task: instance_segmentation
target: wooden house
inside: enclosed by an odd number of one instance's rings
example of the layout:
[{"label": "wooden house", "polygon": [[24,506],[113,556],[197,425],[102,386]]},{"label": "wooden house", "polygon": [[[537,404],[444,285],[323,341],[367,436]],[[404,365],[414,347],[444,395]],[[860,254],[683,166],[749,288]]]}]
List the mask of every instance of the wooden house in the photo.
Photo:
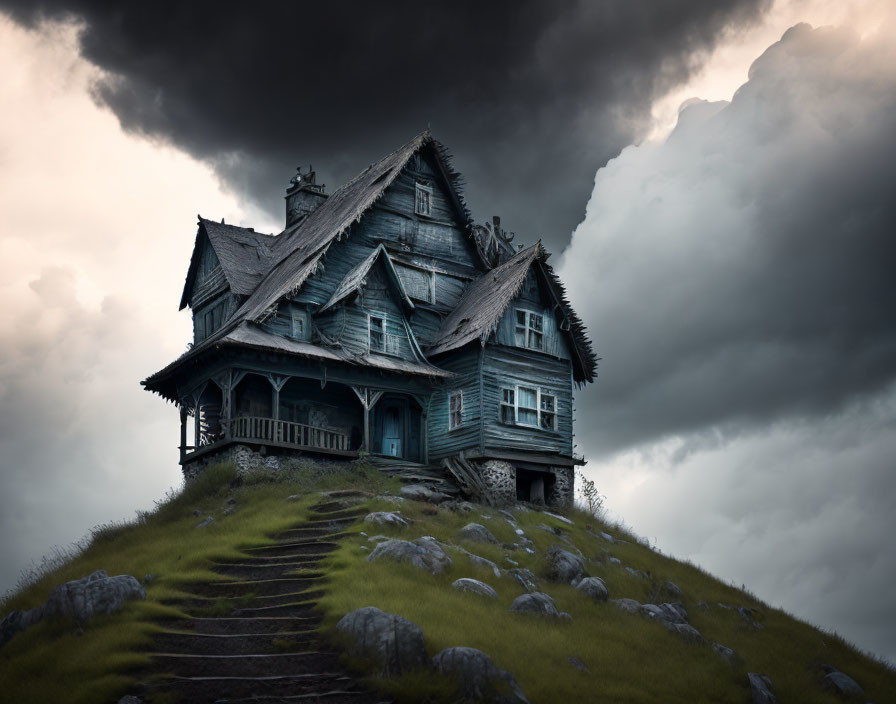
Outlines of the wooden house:
[{"label": "wooden house", "polygon": [[582,322],[572,309],[540,243],[517,250],[499,227],[473,225],[445,148],[426,131],[328,195],[310,170],[293,178],[286,194],[286,229],[274,236],[201,218],[180,305],[193,311],[194,341],[185,354],[141,383],[179,406],[181,419],[180,462],[190,478],[211,462],[232,458],[244,471],[261,465],[276,467],[296,453],[355,459],[361,452],[438,468],[469,493],[496,503],[518,499],[563,503],[571,500],[575,465],[583,461],[573,453],[573,387],[594,380],[596,361]]}]

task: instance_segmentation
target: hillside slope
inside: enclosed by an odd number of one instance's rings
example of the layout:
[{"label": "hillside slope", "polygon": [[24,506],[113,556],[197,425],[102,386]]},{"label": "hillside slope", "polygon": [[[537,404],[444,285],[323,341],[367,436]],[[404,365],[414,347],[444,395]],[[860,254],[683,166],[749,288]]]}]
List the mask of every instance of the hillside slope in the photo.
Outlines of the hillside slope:
[{"label": "hillside slope", "polygon": [[[310,621],[298,637],[303,648],[311,637],[331,651],[344,644],[334,628],[343,614],[370,605],[405,618],[422,628],[429,657],[452,646],[469,646],[486,652],[498,667],[512,672],[530,702],[751,702],[747,672],[767,674],[779,702],[841,702],[847,699],[823,689],[826,665],[846,673],[865,689],[861,701],[896,702],[896,672],[853,648],[834,634],[822,632],[691,566],[658,553],[621,529],[574,509],[559,517],[522,505],[506,512],[471,504],[432,505],[399,497],[399,484],[361,462],[351,465],[310,465],[285,476],[257,476],[250,482],[235,482],[232,467],[217,467],[131,524],[101,528],[82,552],[4,599],[2,615],[41,604],[55,586],[98,570],[146,578],[146,601],[131,602],[116,615],[97,617],[79,627],[60,621],[40,624],[20,633],[0,648],[0,699],[18,702],[112,702],[130,692],[150,701],[178,701],[177,694],[152,684],[184,663],[182,658],[167,666],[156,654],[172,643],[171,633],[192,629],[200,618],[225,617],[271,605],[262,588],[231,590],[241,565],[271,549],[280,552],[286,535],[311,519],[323,503],[344,519],[314,536],[329,547],[315,551],[313,563],[283,561],[276,578],[307,582],[292,598]],[[452,701],[453,682],[424,671],[395,678],[367,677],[356,669],[359,684],[345,699],[362,701],[364,686],[401,701]],[[412,540],[429,535],[441,542],[452,563],[439,574],[387,559],[367,560],[384,538]],[[581,556],[585,572],[604,581],[611,601],[596,600],[562,581],[551,581],[553,546]],[[531,569],[538,591],[547,593],[570,619],[514,613],[509,607],[526,589],[510,570]],[[632,599],[642,604],[678,603],[704,642],[667,628],[641,608],[630,614],[616,599]],[[456,590],[452,585],[458,578],[475,578],[495,588],[496,599]],[[300,645],[281,638],[257,640],[261,647],[288,660]],[[410,525],[379,525],[362,521],[372,511],[400,512]],[[498,540],[494,543],[468,539],[461,530],[472,521],[483,526]],[[711,645],[716,642],[736,652],[730,662]],[[364,668],[364,663],[344,659],[339,667]],[[201,700],[181,691],[181,701]],[[197,527],[209,515],[216,520]]]}]

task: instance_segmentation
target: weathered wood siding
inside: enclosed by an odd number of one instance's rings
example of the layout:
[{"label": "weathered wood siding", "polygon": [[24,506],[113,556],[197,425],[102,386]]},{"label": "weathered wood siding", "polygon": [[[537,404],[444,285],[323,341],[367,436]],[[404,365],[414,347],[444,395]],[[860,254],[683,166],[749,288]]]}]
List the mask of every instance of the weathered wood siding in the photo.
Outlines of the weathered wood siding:
[{"label": "weathered wood siding", "polygon": [[[501,448],[513,450],[556,452],[569,457],[572,453],[572,370],[570,362],[527,350],[496,344],[487,344],[484,351],[482,368],[483,440],[485,448]],[[528,388],[536,388],[556,398],[556,431],[502,423],[500,409],[503,388],[512,388],[516,391],[520,386]]]},{"label": "weathered wood siding", "polygon": [[[428,450],[429,460],[433,462],[466,449],[471,450],[479,447],[481,431],[480,396],[480,349],[473,344],[439,360],[438,364],[441,368],[454,372],[457,376],[449,381],[433,393],[428,411]],[[449,430],[449,395],[456,391],[461,391],[463,395],[462,422],[459,428]]]},{"label": "weathered wood siding", "polygon": [[566,360],[572,359],[567,334],[560,329],[561,320],[547,301],[547,293],[536,279],[531,268],[520,292],[507,308],[494,335],[496,344],[511,346],[517,346],[515,333],[516,319],[516,310],[522,309],[543,315],[543,352],[548,355]]},{"label": "weathered wood siding", "polygon": [[193,309],[194,342],[198,342],[206,338],[216,330],[234,314],[240,304],[238,297],[228,292],[226,287],[218,291],[219,295],[215,298],[205,302],[199,307]]}]

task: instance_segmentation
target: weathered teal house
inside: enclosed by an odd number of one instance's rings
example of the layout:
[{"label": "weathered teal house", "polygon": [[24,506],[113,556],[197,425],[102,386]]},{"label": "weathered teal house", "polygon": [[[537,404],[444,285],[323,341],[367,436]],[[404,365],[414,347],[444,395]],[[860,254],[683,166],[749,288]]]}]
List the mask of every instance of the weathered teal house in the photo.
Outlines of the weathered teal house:
[{"label": "weathered teal house", "polygon": [[143,385],[179,406],[181,419],[180,461],[186,476],[192,476],[213,460],[234,459],[243,470],[262,465],[275,467],[296,453],[354,459],[361,451],[435,467],[456,481],[465,492],[497,503],[518,499],[563,503],[571,500],[575,465],[583,461],[573,453],[573,386],[593,381],[597,363],[583,325],[571,307],[540,243],[516,250],[498,226],[474,226],[444,147],[426,131],[329,195],[310,172],[294,176],[286,195],[286,229],[274,236],[201,218],[180,305],[193,312],[194,342],[185,354],[144,381]]}]

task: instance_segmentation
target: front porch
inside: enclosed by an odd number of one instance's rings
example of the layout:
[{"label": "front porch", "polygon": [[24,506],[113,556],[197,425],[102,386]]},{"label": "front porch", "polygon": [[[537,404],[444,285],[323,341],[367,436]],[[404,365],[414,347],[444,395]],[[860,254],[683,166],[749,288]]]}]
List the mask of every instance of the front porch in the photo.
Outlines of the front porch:
[{"label": "front porch", "polygon": [[421,462],[425,461],[425,412],[422,398],[389,390],[310,378],[234,369],[229,369],[208,379],[193,389],[180,403],[181,432],[180,463],[185,465],[210,456],[230,444],[243,444],[264,448],[274,448],[354,459],[362,452]]}]

